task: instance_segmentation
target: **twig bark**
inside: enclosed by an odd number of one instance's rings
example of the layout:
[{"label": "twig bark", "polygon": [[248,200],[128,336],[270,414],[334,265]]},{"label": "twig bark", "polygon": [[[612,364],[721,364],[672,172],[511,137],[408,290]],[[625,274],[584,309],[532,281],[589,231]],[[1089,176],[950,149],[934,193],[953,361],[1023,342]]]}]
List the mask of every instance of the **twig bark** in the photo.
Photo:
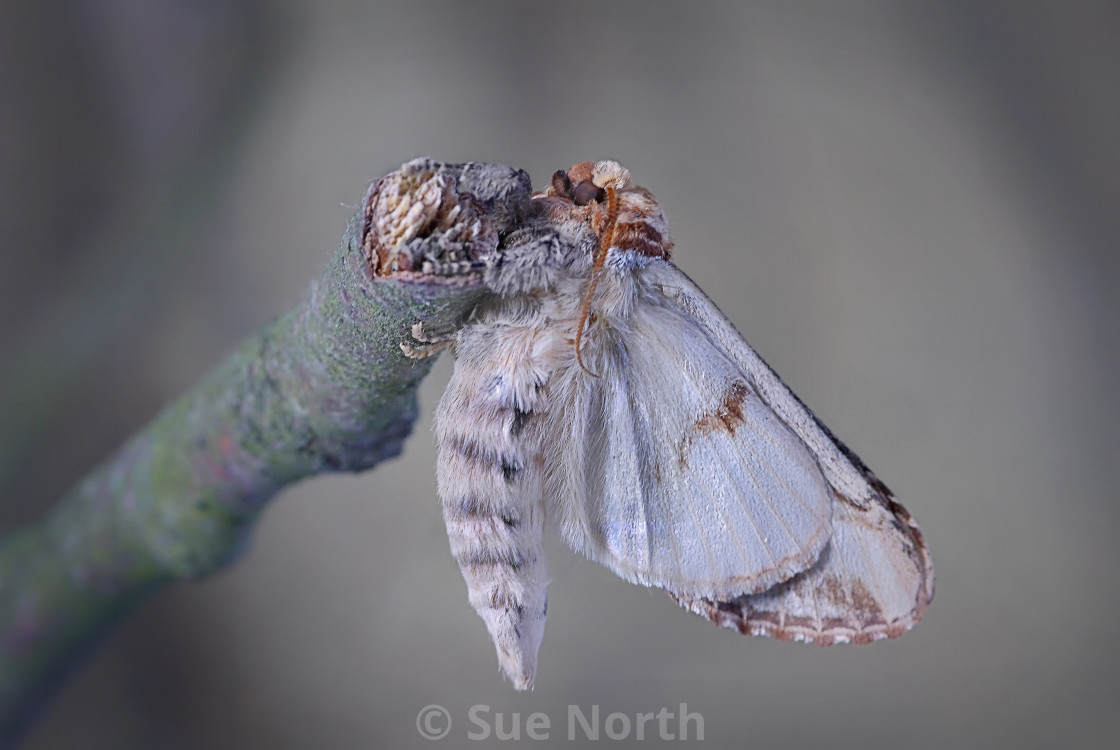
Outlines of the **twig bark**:
[{"label": "twig bark", "polygon": [[498,165],[443,165],[416,159],[373,185],[322,277],[313,284],[299,306],[241,344],[194,389],[171,404],[114,455],[84,478],[39,522],[0,537],[0,747],[15,740],[59,682],[102,633],[140,602],[173,581],[203,577],[229,564],[242,550],[259,514],[278,490],[297,480],[328,471],[361,471],[399,453],[417,415],[416,389],[432,360],[407,358],[400,350],[416,320],[438,328],[454,327],[485,293],[480,274],[468,271],[496,263],[499,238],[514,227],[530,194],[526,175]]}]

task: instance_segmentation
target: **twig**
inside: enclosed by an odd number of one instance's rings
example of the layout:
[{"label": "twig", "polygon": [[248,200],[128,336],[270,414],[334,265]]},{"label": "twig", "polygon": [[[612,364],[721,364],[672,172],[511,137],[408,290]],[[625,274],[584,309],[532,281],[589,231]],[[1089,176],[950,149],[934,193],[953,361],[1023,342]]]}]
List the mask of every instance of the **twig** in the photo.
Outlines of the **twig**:
[{"label": "twig", "polygon": [[[475,269],[496,263],[499,237],[512,229],[528,202],[530,188],[525,174],[495,165],[448,166],[417,159],[374,184],[327,268],[299,306],[241,344],[194,389],[171,404],[114,455],[84,478],[39,522],[0,537],[0,747],[15,741],[60,681],[98,637],[138,603],[175,580],[203,578],[230,563],[243,550],[257,518],[277,491],[294,481],[327,471],[363,471],[399,453],[417,415],[416,389],[433,360],[408,358],[400,350],[416,321],[452,329],[486,292]],[[456,275],[437,276],[430,271],[452,268]]]}]

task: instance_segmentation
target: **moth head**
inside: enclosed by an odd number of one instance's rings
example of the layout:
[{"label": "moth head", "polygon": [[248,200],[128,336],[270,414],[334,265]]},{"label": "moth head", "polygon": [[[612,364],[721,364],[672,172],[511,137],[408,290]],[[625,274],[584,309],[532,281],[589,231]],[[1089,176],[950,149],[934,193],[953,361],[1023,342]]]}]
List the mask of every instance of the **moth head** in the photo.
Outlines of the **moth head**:
[{"label": "moth head", "polygon": [[[649,191],[633,183],[629,171],[616,162],[604,160],[596,162],[585,161],[554,173],[549,188],[533,197],[547,201],[547,208],[554,221],[573,221],[586,226],[599,238],[610,232],[610,253],[630,251],[644,257],[669,258],[673,245],[665,218],[660,206]],[[618,205],[612,217],[608,198],[613,190]]]}]

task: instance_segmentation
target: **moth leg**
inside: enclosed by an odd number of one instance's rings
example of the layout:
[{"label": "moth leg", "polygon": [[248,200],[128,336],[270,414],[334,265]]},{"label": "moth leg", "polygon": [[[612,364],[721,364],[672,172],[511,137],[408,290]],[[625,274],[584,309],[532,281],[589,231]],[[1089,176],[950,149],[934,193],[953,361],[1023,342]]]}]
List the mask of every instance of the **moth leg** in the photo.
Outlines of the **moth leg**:
[{"label": "moth leg", "polygon": [[423,359],[434,355],[450,347],[454,342],[457,331],[453,329],[433,333],[426,330],[422,321],[414,324],[411,330],[412,338],[419,343],[415,344],[405,341],[400,343],[401,350],[408,357],[414,359]]}]

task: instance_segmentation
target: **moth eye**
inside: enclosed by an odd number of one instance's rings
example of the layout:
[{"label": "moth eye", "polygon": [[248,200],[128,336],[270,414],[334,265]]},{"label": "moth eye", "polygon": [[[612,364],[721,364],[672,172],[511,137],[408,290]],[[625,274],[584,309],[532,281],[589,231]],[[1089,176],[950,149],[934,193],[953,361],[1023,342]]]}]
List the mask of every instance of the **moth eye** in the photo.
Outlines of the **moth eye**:
[{"label": "moth eye", "polygon": [[593,201],[602,202],[607,197],[604,189],[596,185],[590,180],[586,180],[576,185],[572,192],[572,200],[578,205],[583,206],[588,205]]},{"label": "moth eye", "polygon": [[572,199],[572,184],[570,179],[564,170],[559,170],[552,175],[551,183],[555,194],[565,198]]}]

